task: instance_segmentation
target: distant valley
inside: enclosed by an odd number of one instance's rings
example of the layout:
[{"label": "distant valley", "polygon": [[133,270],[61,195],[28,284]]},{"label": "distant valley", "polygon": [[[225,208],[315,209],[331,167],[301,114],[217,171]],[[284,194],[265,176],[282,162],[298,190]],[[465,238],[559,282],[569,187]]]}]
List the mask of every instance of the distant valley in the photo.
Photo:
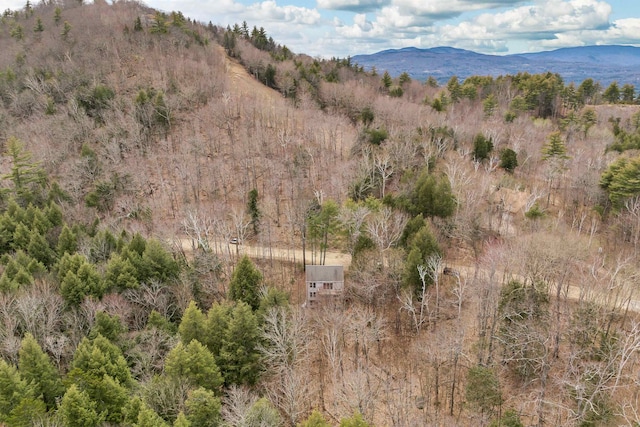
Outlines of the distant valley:
[{"label": "distant valley", "polygon": [[467,50],[445,47],[422,49],[410,47],[401,49],[387,50],[368,55],[359,55],[352,57],[352,61],[369,70],[374,66],[380,73],[386,70],[394,77],[406,71],[413,79],[424,80],[433,75],[441,84],[454,75],[461,79],[474,75],[489,75],[496,76],[522,72],[537,73],[551,72],[560,74],[567,83],[574,82],[578,84],[589,77],[605,86],[616,80],[620,85],[628,83],[636,85],[640,82],[640,48],[628,46],[609,45],[611,46],[590,46],[558,49],[544,52],[507,55],[503,56],[482,54]]}]

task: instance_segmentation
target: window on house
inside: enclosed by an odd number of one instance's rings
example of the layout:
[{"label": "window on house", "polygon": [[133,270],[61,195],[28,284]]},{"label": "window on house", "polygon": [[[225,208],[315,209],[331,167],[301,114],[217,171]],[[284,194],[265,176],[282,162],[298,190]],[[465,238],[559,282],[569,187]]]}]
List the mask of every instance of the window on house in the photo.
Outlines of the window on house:
[{"label": "window on house", "polygon": [[323,289],[326,290],[332,290],[333,288],[333,283],[323,283]]}]

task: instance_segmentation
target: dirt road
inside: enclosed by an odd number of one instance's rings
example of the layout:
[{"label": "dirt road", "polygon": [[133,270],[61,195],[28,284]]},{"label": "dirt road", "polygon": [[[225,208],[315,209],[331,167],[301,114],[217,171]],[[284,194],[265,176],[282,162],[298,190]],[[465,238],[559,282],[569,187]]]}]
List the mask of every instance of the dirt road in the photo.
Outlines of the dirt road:
[{"label": "dirt road", "polygon": [[[253,259],[273,260],[303,263],[302,249],[293,248],[279,248],[241,244],[237,245],[225,242],[211,242],[211,247],[216,254],[230,258],[237,256],[247,255]],[[573,285],[569,285],[565,290],[568,299],[575,301],[585,299],[596,303],[602,306],[615,306],[620,309],[640,313],[640,302],[633,291],[629,289],[622,290],[594,289],[588,289]],[[351,258],[349,254],[333,251],[327,251],[324,265],[342,265],[347,270],[351,264]],[[472,280],[474,274],[474,266],[465,264],[446,262],[448,266],[458,271],[462,279]],[[194,249],[193,240],[183,238],[179,240],[183,250],[190,251]],[[306,250],[306,264],[319,264],[318,260],[313,258],[313,252]],[[556,288],[552,285],[549,292],[555,297]],[[487,275],[488,271],[480,269],[478,274]],[[613,298],[613,292],[618,292],[617,298]]]},{"label": "dirt road", "polygon": [[[217,241],[211,241],[210,245],[212,249],[216,254],[229,257],[246,255],[254,259],[276,260],[303,263],[303,253],[301,249],[291,248],[277,248],[254,245],[238,244],[234,244]],[[348,269],[351,263],[351,257],[349,254],[332,251],[327,251],[324,265],[340,265]],[[190,251],[194,249],[194,240],[182,238],[179,243],[184,251]],[[313,253],[310,250],[306,250],[306,264],[320,263],[316,258],[314,263]]]},{"label": "dirt road", "polygon": [[[636,299],[638,294],[629,286],[621,285],[615,289],[597,288],[587,285],[582,288],[573,284],[565,285],[561,291],[561,298],[565,297],[569,300],[575,301],[584,300],[592,302],[603,307],[610,307],[619,309],[623,312],[627,310],[636,313],[640,313],[640,300]],[[474,277],[475,270],[473,265],[450,262],[445,262],[446,265],[459,273],[461,279],[469,280]],[[556,297],[557,289],[556,285],[549,283],[549,293],[552,298]],[[478,271],[478,276],[487,278],[490,272],[486,269],[480,268]],[[521,281],[525,281],[525,278],[521,276],[513,276],[512,279]],[[502,278],[503,272],[495,272],[494,276]],[[569,277],[569,282],[577,282]]]}]

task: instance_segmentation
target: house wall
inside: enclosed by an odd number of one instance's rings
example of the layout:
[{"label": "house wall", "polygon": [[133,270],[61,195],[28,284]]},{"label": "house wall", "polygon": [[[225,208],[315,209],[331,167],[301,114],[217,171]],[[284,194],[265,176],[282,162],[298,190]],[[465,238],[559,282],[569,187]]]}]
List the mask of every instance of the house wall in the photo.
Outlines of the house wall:
[{"label": "house wall", "polygon": [[306,266],[306,303],[311,306],[318,302],[319,300],[338,296],[342,295],[344,288],[344,274],[342,266]]}]

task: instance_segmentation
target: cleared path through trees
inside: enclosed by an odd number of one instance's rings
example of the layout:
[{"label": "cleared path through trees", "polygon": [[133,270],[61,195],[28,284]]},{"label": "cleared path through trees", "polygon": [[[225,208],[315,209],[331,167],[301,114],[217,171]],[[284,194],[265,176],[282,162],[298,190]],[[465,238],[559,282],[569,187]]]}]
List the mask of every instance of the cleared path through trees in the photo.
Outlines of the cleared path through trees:
[{"label": "cleared path through trees", "polygon": [[[640,313],[640,300],[635,299],[635,292],[631,289],[597,289],[586,286],[582,288],[571,284],[565,284],[560,292],[561,298],[566,298],[573,301],[586,300],[604,307],[637,313]],[[237,244],[219,241],[211,241],[210,245],[214,253],[228,258],[245,255],[253,259],[273,260],[297,263],[303,263],[303,253],[301,249],[255,245]],[[334,251],[327,251],[325,259],[325,265],[341,265],[347,270],[350,266],[352,260],[350,254]],[[454,269],[470,281],[474,276],[474,266],[465,264],[445,262],[444,264]],[[197,246],[197,241],[182,237],[180,241],[181,248],[185,251],[193,251]],[[306,264],[312,264],[314,259],[312,251],[306,250]],[[550,295],[554,298],[557,294],[557,285],[551,284],[549,288]],[[477,274],[489,277],[489,269],[479,268]],[[319,259],[319,255],[315,254],[315,260]],[[524,280],[524,278],[512,277],[515,279]]]},{"label": "cleared path through trees", "polygon": [[[254,259],[274,260],[301,263],[303,262],[303,253],[301,249],[289,248],[280,248],[256,245],[236,244],[218,241],[210,241],[210,246],[213,252],[219,255],[229,257],[246,255]],[[351,263],[351,256],[345,253],[334,251],[327,251],[325,258],[325,265],[340,265],[348,269]],[[186,238],[182,238],[180,241],[181,248],[185,251],[193,251],[197,246],[197,241]],[[306,250],[306,260],[307,264],[311,264],[314,259],[314,255],[311,250]],[[319,259],[319,254],[315,254],[315,259]]]}]

